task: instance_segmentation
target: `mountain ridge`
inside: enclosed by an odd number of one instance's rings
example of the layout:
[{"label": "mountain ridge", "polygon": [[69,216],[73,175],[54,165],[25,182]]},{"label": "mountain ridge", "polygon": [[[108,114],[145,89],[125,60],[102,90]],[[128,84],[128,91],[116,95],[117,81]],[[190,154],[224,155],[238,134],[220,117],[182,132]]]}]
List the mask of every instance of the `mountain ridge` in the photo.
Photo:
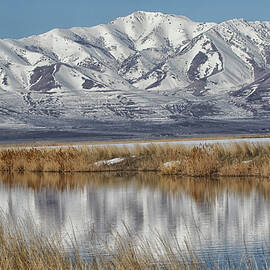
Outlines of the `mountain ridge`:
[{"label": "mountain ridge", "polygon": [[265,118],[270,117],[270,22],[249,22],[243,19],[234,19],[219,23],[195,22],[184,16],[164,14],[159,12],[147,12],[139,11],[124,17],[120,17],[107,24],[90,27],[75,27],[68,29],[55,29],[40,35],[35,35],[20,39],[0,39],[0,126],[16,123],[38,126],[45,126],[55,120],[68,121],[67,119],[114,120],[127,120],[165,122],[183,119],[218,119]]}]

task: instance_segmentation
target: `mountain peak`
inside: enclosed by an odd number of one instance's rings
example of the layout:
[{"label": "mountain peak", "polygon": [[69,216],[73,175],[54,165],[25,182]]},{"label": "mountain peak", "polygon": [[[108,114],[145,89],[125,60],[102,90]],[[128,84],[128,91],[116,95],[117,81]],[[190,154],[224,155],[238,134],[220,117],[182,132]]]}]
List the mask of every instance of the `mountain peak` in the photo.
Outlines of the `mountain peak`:
[{"label": "mountain peak", "polygon": [[176,18],[181,19],[187,21],[193,21],[187,17],[182,15],[168,14],[160,12],[144,11],[136,11],[126,16],[117,18],[110,23],[114,23],[118,21],[125,21],[129,19],[135,19],[141,22],[145,21],[154,20],[159,20],[163,18],[167,19],[170,18]]}]

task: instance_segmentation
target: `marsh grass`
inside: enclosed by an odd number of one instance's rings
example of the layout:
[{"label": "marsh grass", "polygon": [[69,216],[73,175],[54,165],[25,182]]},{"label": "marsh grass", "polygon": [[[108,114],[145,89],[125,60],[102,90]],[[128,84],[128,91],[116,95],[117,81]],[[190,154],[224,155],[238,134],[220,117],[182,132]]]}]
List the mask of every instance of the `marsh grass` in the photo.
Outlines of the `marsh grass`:
[{"label": "marsh grass", "polygon": [[[126,227],[126,235],[116,233],[111,235],[111,241],[114,243],[109,243],[96,237],[94,232],[89,229],[89,239],[84,239],[89,241],[89,247],[88,251],[81,253],[80,247],[75,238],[71,236],[66,243],[60,236],[56,235],[49,237],[43,234],[39,227],[32,222],[20,220],[15,224],[11,224],[8,217],[2,214],[0,224],[0,269],[15,270],[19,269],[23,270],[68,269],[121,270],[127,269],[142,270],[140,269],[152,270],[205,269],[258,269],[258,266],[254,258],[246,252],[241,260],[233,264],[229,256],[224,262],[219,262],[214,258],[202,256],[193,250],[193,246],[187,239],[181,246],[176,238],[172,241],[166,237],[162,237],[156,232],[155,239],[151,241],[142,238],[138,239],[130,229]],[[96,249],[97,240],[99,245],[99,250]]]},{"label": "marsh grass", "polygon": [[[228,146],[218,144],[189,147],[182,145],[166,145],[150,144],[145,146],[137,145],[133,147],[121,146],[108,146],[56,148],[7,149],[0,151],[0,171],[13,172],[56,172],[60,173],[77,172],[126,171],[154,171],[162,174],[203,177],[204,176],[251,176],[270,177],[270,145],[265,145],[246,143],[235,143]],[[109,162],[116,158],[122,158],[117,162]]]}]

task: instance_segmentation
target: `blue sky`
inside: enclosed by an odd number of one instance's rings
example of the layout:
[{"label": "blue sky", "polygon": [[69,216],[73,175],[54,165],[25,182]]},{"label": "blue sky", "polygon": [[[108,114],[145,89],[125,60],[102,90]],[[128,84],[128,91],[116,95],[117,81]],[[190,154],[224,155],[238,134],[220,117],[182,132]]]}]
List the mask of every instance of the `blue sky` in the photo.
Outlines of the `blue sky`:
[{"label": "blue sky", "polygon": [[56,28],[68,28],[74,26],[91,26],[108,22],[119,16],[125,16],[137,10],[156,11],[172,14],[184,15],[196,21],[212,21],[219,22],[233,18],[244,18],[247,20],[270,20],[270,0],[226,0],[222,1],[218,0],[188,0],[184,1],[180,0],[137,0],[133,1],[121,0],[101,0],[97,1],[91,0],[0,0],[1,6],[1,13],[0,20],[1,24],[0,31],[0,38],[18,38],[46,32],[51,29]]}]

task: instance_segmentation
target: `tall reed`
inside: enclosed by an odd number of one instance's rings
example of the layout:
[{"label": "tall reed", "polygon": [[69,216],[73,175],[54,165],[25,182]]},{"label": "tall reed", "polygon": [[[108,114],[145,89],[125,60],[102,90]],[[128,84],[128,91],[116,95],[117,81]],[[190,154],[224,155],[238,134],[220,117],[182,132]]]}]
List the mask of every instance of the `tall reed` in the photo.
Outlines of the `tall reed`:
[{"label": "tall reed", "polygon": [[[121,236],[117,233],[111,236],[113,243],[108,243],[97,238],[99,249],[96,248],[95,232],[89,231],[90,239],[84,239],[89,241],[89,248],[88,253],[80,253],[80,247],[75,238],[71,236],[69,242],[64,242],[60,236],[49,237],[43,234],[39,227],[33,223],[21,220],[14,225],[9,222],[7,217],[2,214],[0,224],[0,269],[13,270],[44,270],[59,269],[71,270],[75,269],[114,270],[130,269],[163,270],[216,269],[259,269],[253,257],[245,253],[238,263],[233,264],[230,257],[221,264],[213,257],[205,258],[194,251],[193,246],[187,239],[185,242],[185,249],[181,248],[176,238],[173,242],[168,238],[160,237],[157,232],[155,241],[150,241],[146,239],[136,239],[133,232],[126,228],[126,236]],[[265,262],[269,259],[265,252]]]}]

